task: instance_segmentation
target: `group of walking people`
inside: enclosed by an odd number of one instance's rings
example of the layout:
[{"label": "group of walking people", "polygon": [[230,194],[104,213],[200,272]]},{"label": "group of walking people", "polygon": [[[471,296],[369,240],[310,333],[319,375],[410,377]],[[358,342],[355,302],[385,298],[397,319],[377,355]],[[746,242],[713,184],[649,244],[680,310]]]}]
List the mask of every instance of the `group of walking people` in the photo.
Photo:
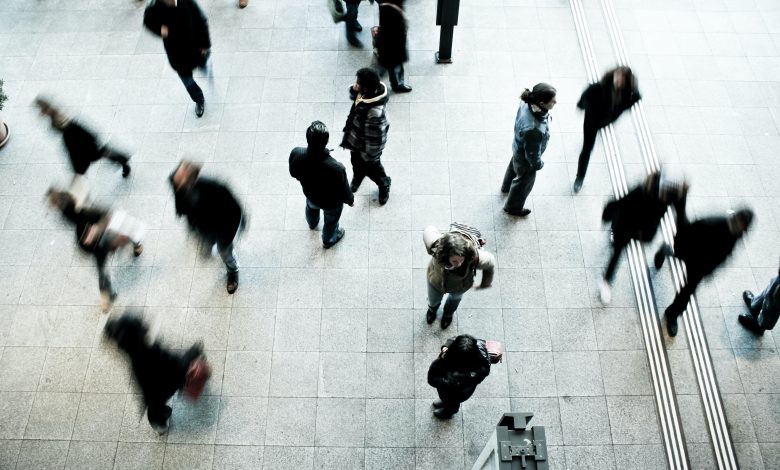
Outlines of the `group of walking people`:
[{"label": "group of walking people", "polygon": [[[330,132],[322,121],[313,121],[306,131],[307,146],[291,149],[288,173],[300,182],[305,198],[304,217],[310,229],[316,230],[323,215],[322,246],[328,250],[344,238],[346,232],[339,223],[345,204],[352,207],[358,190],[366,176],[378,186],[377,201],[381,206],[389,202],[391,179],[380,160],[390,131],[387,116],[388,89],[375,69],[361,67],[348,91],[352,104],[339,146],[349,151],[353,177],[349,180],[345,167],[332,156],[329,148]],[[685,261],[687,282],[665,313],[669,335],[677,335],[677,321],[699,283],[725,261],[752,223],[753,212],[745,208],[725,216],[688,221],[685,212],[688,183],[663,171],[653,173],[622,198],[608,202],[601,217],[605,223],[611,223],[612,252],[599,293],[603,303],[609,303],[611,286],[620,256],[631,240],[651,242],[669,206],[675,210],[677,230],[673,248],[665,244],[656,254],[653,262],[659,270],[669,255]],[[117,295],[106,269],[107,256],[125,246],[131,246],[136,257],[143,253],[144,224],[120,210],[110,210],[91,204],[84,176],[91,163],[104,157],[120,166],[124,177],[131,175],[130,156],[100,142],[94,132],[62,111],[50,100],[39,96],[34,103],[62,135],[75,175],[69,188],[50,188],[47,199],[74,227],[78,246],[96,259],[102,311],[108,311]],[[184,389],[197,398],[210,374],[200,343],[182,353],[168,351],[148,337],[148,327],[130,311],[106,324],[106,335],[129,355],[135,376],[143,392],[150,423],[162,433],[167,429],[172,409],[165,404],[177,390]],[[215,247],[227,270],[226,290],[230,295],[238,289],[239,267],[234,245],[249,219],[241,203],[226,184],[201,174],[202,164],[185,159],[176,166],[168,179],[174,198],[176,215],[184,218],[208,255]],[[430,258],[427,270],[427,324],[435,323],[443,302],[440,327],[447,330],[466,291],[491,287],[496,263],[478,229],[455,222],[444,230],[430,225],[423,230],[423,244]],[[557,102],[557,91],[551,84],[539,83],[523,92],[515,121],[512,154],[500,190],[507,195],[503,210],[508,216],[525,217],[532,211],[526,207],[550,137],[549,116]],[[204,94],[192,77],[193,68],[206,68],[211,45],[205,16],[193,0],[156,0],[145,10],[144,26],[162,38],[171,65],[178,74],[195,104],[198,117],[205,112]],[[494,355],[486,341],[466,334],[448,339],[428,371],[428,383],[439,391],[440,399],[433,403],[434,416],[449,419],[489,374]],[[636,78],[629,67],[616,67],[584,91],[577,106],[584,111],[583,144],[572,192],[578,193],[582,187],[598,130],[610,124],[640,99]],[[379,60],[389,73],[392,90],[398,93],[412,90],[403,83],[403,62],[407,61],[402,0],[380,2]],[[738,318],[745,327],[757,333],[773,328],[778,318],[780,289],[777,278],[759,295],[743,292],[750,311]],[[348,1],[346,25],[349,42],[357,45],[357,1]],[[403,54],[393,55],[382,41],[403,44]],[[403,29],[403,38],[393,36]]]}]

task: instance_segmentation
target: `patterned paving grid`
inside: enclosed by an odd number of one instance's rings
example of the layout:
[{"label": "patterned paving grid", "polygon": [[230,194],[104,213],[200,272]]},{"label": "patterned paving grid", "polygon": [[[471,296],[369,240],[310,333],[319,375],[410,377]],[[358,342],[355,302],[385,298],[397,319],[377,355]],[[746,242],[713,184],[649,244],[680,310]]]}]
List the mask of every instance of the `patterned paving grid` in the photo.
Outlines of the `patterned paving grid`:
[{"label": "patterned paving grid", "polygon": [[[553,468],[632,468],[661,459],[660,435],[646,417],[656,415],[627,275],[622,271],[611,308],[600,308],[595,291],[607,242],[598,217],[609,188],[602,155],[596,153],[583,193],[573,199],[569,192],[580,141],[576,101],[585,79],[568,5],[561,1],[487,1],[479,8],[464,2],[456,35],[455,63],[444,68],[431,63],[438,36],[431,2],[409,1],[412,61],[406,68],[414,93],[390,98],[391,135],[384,158],[394,181],[390,203],[380,208],[368,183],[343,218],[348,237],[335,250],[321,251],[318,234],[306,229],[299,186],[286,173],[287,150],[303,142],[303,129],[315,118],[325,121],[337,135],[349,106],[344,92],[357,68],[370,62],[370,52],[350,50],[319,1],[286,3],[256,0],[243,12],[225,0],[203,3],[211,22],[216,78],[206,89],[208,114],[198,121],[176,76],[168,69],[160,43],[139,29],[141,10],[127,0],[79,3],[6,1],[0,10],[0,68],[11,100],[3,114],[15,133],[0,160],[0,245],[15,247],[0,254],[0,347],[0,466],[23,468],[233,468],[452,468],[469,467],[497,416],[505,410],[531,410],[548,430]],[[760,212],[757,229],[728,268],[700,291],[710,341],[741,461],[773,468],[778,458],[778,356],[771,334],[756,343],[741,332],[734,318],[742,288],[762,285],[772,273],[778,247],[777,161],[778,33],[771,4],[744,5],[744,11],[707,11],[701,4],[661,4],[649,11],[627,3],[619,12],[650,111],[651,125],[665,161],[678,162],[696,177],[691,208],[699,214],[745,200]],[[145,219],[152,228],[143,257],[116,256],[113,271],[120,293],[118,306],[142,306],[166,344],[178,348],[203,337],[216,372],[207,396],[194,407],[175,399],[172,433],[160,439],[147,427],[122,357],[99,339],[104,317],[97,313],[94,268],[74,247],[71,232],[40,203],[48,184],[68,178],[60,145],[28,106],[39,91],[51,92],[118,144],[135,152],[133,177],[124,183],[115,168],[99,165],[89,175],[100,198]],[[445,335],[423,323],[425,257],[419,230],[428,223],[443,227],[454,218],[485,229],[500,266],[493,289],[467,296],[451,330],[505,341],[508,356],[451,423],[440,424],[428,414],[435,391],[425,384],[425,371]],[[206,171],[228,180],[251,211],[252,223],[240,246],[242,285],[234,297],[226,296],[218,262],[198,256],[197,244],[175,218],[164,178],[183,154],[207,161]],[[525,222],[506,219],[496,190],[506,164],[519,91],[542,79],[557,85],[560,95],[545,167],[532,196],[533,215]],[[682,339],[669,343],[691,451],[703,469],[711,456]],[[629,122],[618,124],[624,158],[637,179],[642,171]],[[655,277],[660,303],[669,301],[668,272]],[[764,55],[747,57],[744,49],[722,48],[734,40]],[[377,22],[368,4],[360,9],[364,27]],[[599,10],[588,16],[595,36],[599,35]],[[670,27],[690,41],[662,39]],[[744,31],[763,21],[761,33]],[[609,54],[604,35],[596,46]],[[744,91],[760,89],[761,101]],[[716,142],[733,152],[714,152]]]}]

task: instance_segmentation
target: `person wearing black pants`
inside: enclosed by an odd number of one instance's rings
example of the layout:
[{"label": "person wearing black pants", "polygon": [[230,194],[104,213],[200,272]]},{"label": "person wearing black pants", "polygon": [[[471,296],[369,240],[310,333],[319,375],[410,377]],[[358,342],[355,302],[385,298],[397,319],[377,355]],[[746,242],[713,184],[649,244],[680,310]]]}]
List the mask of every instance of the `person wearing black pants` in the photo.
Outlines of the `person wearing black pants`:
[{"label": "person wearing black pants", "polygon": [[673,250],[669,245],[663,245],[655,255],[654,261],[657,269],[661,269],[666,256],[674,256],[685,262],[687,282],[676,296],[665,312],[668,331],[670,336],[676,336],[678,330],[677,317],[685,311],[691,296],[700,282],[708,276],[728,258],[738,241],[747,231],[754,217],[753,211],[747,209],[743,209],[723,217],[709,217],[690,223],[683,221],[678,224]]},{"label": "person wearing black pants", "polygon": [[379,20],[380,32],[376,40],[376,48],[378,61],[387,71],[392,91],[399,93],[412,92],[412,88],[404,83],[404,69],[403,64],[408,61],[407,40],[407,23],[403,7],[403,0],[384,0],[379,5]]},{"label": "person wearing black pants", "polygon": [[739,314],[738,321],[742,326],[759,335],[763,335],[764,331],[773,329],[777,322],[780,315],[780,269],[777,276],[773,278],[761,294],[755,295],[749,290],[743,291],[743,299],[748,308],[748,314]]},{"label": "person wearing black pants", "polygon": [[450,339],[442,346],[439,356],[430,366],[427,379],[429,384],[437,389],[440,399],[433,402],[434,416],[441,419],[449,419],[459,411],[460,405],[471,397],[477,387],[490,373],[490,358],[484,341],[465,334]]},{"label": "person wearing black pants", "polygon": [[146,8],[144,16],[144,25],[152,33],[162,38],[169,63],[179,76],[187,91],[196,106],[196,116],[201,117],[205,110],[205,99],[201,89],[192,77],[194,68],[206,69],[211,46],[207,18],[194,0],[156,0]]},{"label": "person wearing black pants", "polygon": [[637,81],[630,68],[626,66],[621,66],[607,72],[599,82],[590,85],[582,94],[577,107],[585,111],[585,115],[583,127],[583,146],[579,156],[577,173],[573,188],[574,193],[578,193],[581,189],[595,143],[598,131],[615,121],[626,110],[632,107],[641,97],[638,90]]},{"label": "person wearing black pants", "polygon": [[[362,48],[363,44],[357,36],[357,33],[363,30],[362,26],[358,21],[358,11],[361,0],[345,0],[346,6],[346,13],[344,17],[345,23],[345,28],[347,41],[354,47]],[[374,0],[370,0],[370,4],[374,4]]]}]

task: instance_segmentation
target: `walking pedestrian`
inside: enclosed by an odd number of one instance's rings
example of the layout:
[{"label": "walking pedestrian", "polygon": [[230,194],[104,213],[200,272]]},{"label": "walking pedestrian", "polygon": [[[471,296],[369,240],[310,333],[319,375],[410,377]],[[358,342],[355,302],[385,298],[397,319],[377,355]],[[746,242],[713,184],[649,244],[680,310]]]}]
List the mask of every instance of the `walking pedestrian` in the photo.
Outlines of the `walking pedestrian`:
[{"label": "walking pedestrian", "polygon": [[47,198],[50,205],[58,210],[69,221],[74,224],[77,243],[82,250],[95,258],[98,274],[98,281],[101,299],[100,304],[102,312],[107,312],[118,295],[112,285],[106,266],[109,255],[126,245],[132,244],[135,257],[140,256],[143,251],[142,239],[145,228],[142,224],[122,211],[109,212],[105,209],[97,207],[84,207],[77,211],[75,198],[68,192],[50,188],[47,193]]},{"label": "walking pedestrian", "polygon": [[445,329],[451,324],[455,312],[463,296],[474,285],[477,269],[482,270],[482,281],[475,289],[487,288],[491,286],[495,267],[495,260],[492,254],[479,248],[479,243],[470,233],[454,228],[444,235],[434,226],[424,228],[423,239],[427,251],[431,258],[427,270],[428,309],[426,316],[427,323],[432,324],[437,316],[438,309],[445,294],[447,295],[441,320],[441,328]]},{"label": "walking pedestrian", "polygon": [[391,179],[386,173],[381,161],[381,156],[386,143],[389,126],[385,110],[388,99],[386,86],[375,71],[369,68],[361,68],[356,75],[356,83],[349,88],[350,98],[353,102],[345,125],[341,147],[350,150],[353,175],[350,186],[353,193],[357,192],[359,187],[366,176],[376,183],[379,189],[378,198],[379,203],[383,205],[388,201],[391,183]]},{"label": "walking pedestrian", "polygon": [[595,142],[598,131],[612,123],[626,110],[631,108],[635,103],[641,99],[636,78],[629,66],[620,66],[605,73],[600,82],[592,84],[583,92],[577,106],[580,109],[585,111],[583,130],[583,146],[579,156],[577,173],[573,188],[574,193],[578,193],[581,189]]},{"label": "walking pedestrian", "polygon": [[547,83],[537,83],[532,90],[525,89],[521,96],[522,102],[517,113],[514,127],[513,156],[505,173],[501,189],[501,193],[509,193],[503,211],[510,215],[524,217],[530,214],[531,210],[525,207],[526,200],[534,186],[537,171],[541,170],[544,164],[542,157],[549,139],[549,113],[556,103],[556,89]]},{"label": "walking pedestrian", "polygon": [[[358,21],[358,11],[361,0],[345,0],[346,6],[346,13],[344,17],[345,23],[346,38],[349,43],[350,44],[355,47],[362,48],[363,44],[361,40],[356,35],[363,30],[362,26]],[[372,5],[374,4],[374,0],[369,0]]]},{"label": "walking pedestrian", "polygon": [[666,256],[674,256],[685,262],[687,281],[665,312],[669,336],[676,336],[678,330],[677,317],[684,312],[691,296],[700,282],[709,275],[729,257],[738,241],[748,229],[755,214],[749,209],[742,209],[723,217],[709,217],[690,223],[679,223],[673,249],[668,245],[663,245],[654,256],[656,269],[661,269]]},{"label": "walking pedestrian", "polygon": [[404,11],[404,0],[385,0],[379,4],[379,30],[376,40],[376,50],[379,63],[387,70],[392,91],[399,93],[412,92],[412,88],[404,83],[404,69],[403,64],[408,61],[407,38],[407,23]]},{"label": "walking pedestrian", "polygon": [[642,184],[636,186],[620,199],[611,201],[604,208],[601,219],[605,222],[611,222],[612,232],[612,253],[600,287],[600,300],[607,305],[611,299],[611,286],[620,256],[632,238],[642,242],[650,242],[654,238],[664,214],[669,206],[673,206],[679,220],[684,220],[688,186],[684,180],[669,177],[668,173],[659,171],[648,175]]},{"label": "walking pedestrian", "polygon": [[745,328],[759,335],[763,335],[764,331],[773,329],[780,316],[780,269],[778,269],[778,276],[774,277],[762,293],[756,296],[749,290],[743,291],[743,298],[748,308],[749,314],[739,314],[738,320]]},{"label": "walking pedestrian", "polygon": [[289,158],[289,171],[291,176],[299,180],[306,198],[305,218],[312,231],[318,227],[321,210],[324,214],[324,223],[322,233],[323,248],[330,248],[344,237],[345,230],[339,227],[339,221],[344,205],[354,206],[354,194],[350,188],[344,166],[330,155],[330,150],[326,148],[329,138],[329,133],[325,124],[316,120],[307,128],[306,136],[308,147],[294,147]]},{"label": "walking pedestrian", "polygon": [[218,252],[227,269],[227,293],[232,294],[237,289],[239,280],[239,267],[234,247],[237,236],[244,225],[244,216],[241,206],[230,190],[223,184],[213,179],[200,176],[201,165],[183,159],[168,179],[174,192],[177,217],[186,215],[190,228],[199,235],[204,246],[209,252],[216,243]]},{"label": "walking pedestrian", "polygon": [[148,328],[137,315],[126,312],[117,319],[110,319],[106,322],[104,333],[107,338],[116,342],[119,348],[127,354],[130,361],[134,377],[140,389],[143,401],[147,409],[147,418],[153,429],[162,435],[168,431],[172,409],[166,403],[177,391],[182,390],[190,399],[198,399],[210,375],[210,370],[203,353],[203,345],[199,342],[182,352],[167,350],[158,342],[149,343]]},{"label": "walking pedestrian", "polygon": [[99,143],[95,133],[54,105],[49,99],[39,96],[34,99],[35,106],[39,108],[41,114],[49,118],[53,129],[61,133],[74,173],[79,176],[84,176],[86,172],[92,163],[102,158],[106,158],[122,167],[122,175],[125,179],[130,175],[129,156],[114,149],[103,143]]},{"label": "walking pedestrian", "polygon": [[201,117],[205,110],[205,99],[201,89],[193,78],[193,70],[199,68],[206,71],[211,45],[207,19],[195,0],[153,0],[145,10],[144,19],[144,24],[149,31],[163,39],[164,46],[170,66],[177,72],[189,95],[195,104],[195,110],[197,117]]},{"label": "walking pedestrian", "polygon": [[428,384],[437,389],[439,399],[433,402],[434,416],[441,419],[450,419],[459,409],[461,404],[470,398],[477,386],[489,375],[491,363],[485,342],[466,334],[448,339],[442,347],[438,357],[431,365],[428,372]]}]

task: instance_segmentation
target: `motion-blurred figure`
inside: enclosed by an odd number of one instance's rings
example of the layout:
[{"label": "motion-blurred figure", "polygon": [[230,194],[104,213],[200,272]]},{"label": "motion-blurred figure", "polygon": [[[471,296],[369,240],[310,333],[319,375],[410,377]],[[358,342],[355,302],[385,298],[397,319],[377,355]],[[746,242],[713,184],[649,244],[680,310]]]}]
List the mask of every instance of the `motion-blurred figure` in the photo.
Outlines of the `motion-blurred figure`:
[{"label": "motion-blurred figure", "polygon": [[117,343],[118,347],[128,355],[135,379],[141,391],[146,406],[149,423],[158,433],[163,434],[168,430],[172,410],[166,403],[177,391],[182,390],[188,398],[195,400],[200,396],[210,375],[210,369],[203,353],[203,344],[197,343],[182,353],[166,350],[158,341],[150,344],[147,337],[148,328],[137,315],[126,312],[117,319],[109,319],[105,325],[104,335]]},{"label": "motion-blurred figure", "polygon": [[404,10],[404,0],[382,0],[379,5],[379,31],[375,42],[378,61],[388,72],[389,80],[392,90],[397,93],[404,93],[412,91],[412,88],[404,83],[404,69],[403,64],[408,61],[407,38],[407,23]]},{"label": "motion-blurred figure", "polygon": [[210,178],[200,177],[201,165],[183,159],[169,178],[174,193],[177,216],[186,216],[190,227],[198,234],[209,249],[215,245],[227,269],[227,292],[231,294],[237,289],[239,280],[239,267],[234,248],[234,242],[244,223],[243,211],[239,203],[230,190],[223,184]]},{"label": "motion-blurred figure", "polygon": [[659,270],[664,262],[666,256],[674,256],[685,262],[687,281],[665,312],[669,336],[676,336],[678,330],[677,317],[684,312],[691,296],[702,279],[709,275],[729,257],[738,241],[747,231],[754,217],[753,211],[749,209],[742,209],[723,217],[709,217],[690,223],[683,220],[679,221],[673,249],[668,245],[663,245],[655,255],[655,265]]},{"label": "motion-blurred figure", "polygon": [[73,170],[76,175],[83,176],[92,163],[102,158],[108,159],[122,167],[122,177],[127,178],[132,170],[129,164],[129,156],[114,149],[103,143],[99,143],[95,133],[54,105],[51,101],[46,98],[39,96],[34,100],[34,104],[39,108],[41,114],[49,118],[53,129],[57,130],[62,134],[63,142],[68,153]]},{"label": "motion-blurred figure", "polygon": [[744,327],[762,336],[764,331],[773,329],[780,316],[780,269],[778,269],[778,276],[774,277],[762,293],[756,296],[751,291],[747,290],[743,292],[743,298],[749,310],[749,314],[740,314],[738,320]]},{"label": "motion-blurred figure", "polygon": [[[363,44],[357,36],[357,34],[363,30],[362,26],[358,21],[358,15],[360,0],[345,0],[346,6],[346,13],[344,17],[345,24],[346,38],[350,45],[355,47],[362,48]],[[375,0],[369,0],[372,5]]]}]

